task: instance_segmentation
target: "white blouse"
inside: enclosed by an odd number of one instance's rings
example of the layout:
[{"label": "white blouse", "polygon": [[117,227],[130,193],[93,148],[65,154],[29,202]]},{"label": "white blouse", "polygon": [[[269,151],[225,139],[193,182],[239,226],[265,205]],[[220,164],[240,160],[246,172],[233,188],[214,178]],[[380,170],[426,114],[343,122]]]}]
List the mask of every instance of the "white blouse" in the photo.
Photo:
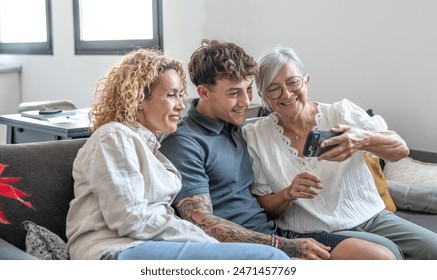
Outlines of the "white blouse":
[{"label": "white blouse", "polygon": [[70,208],[68,213],[66,234],[68,238],[68,248],[72,259],[99,259],[106,253],[116,253],[126,248],[148,240],[170,241],[177,242],[218,242],[192,223],[176,216],[171,204],[181,187],[181,176],[172,163],[162,154],[158,150],[160,144],[152,133],[144,127],[132,128],[118,122],[112,122],[102,126],[95,131],[79,151],[73,165],[74,189],[75,197],[70,204]]},{"label": "white blouse", "polygon": [[[290,146],[291,140],[283,134],[283,128],[279,126],[277,116],[273,114],[252,124],[248,124],[243,128],[243,132],[253,164],[254,174],[254,183],[251,191],[257,195],[264,195],[277,192],[290,186],[296,175],[303,172],[310,172],[319,176],[324,187],[314,199],[299,199],[294,202],[285,215],[277,220],[278,226],[282,229],[303,233],[324,231],[329,232],[352,228],[366,221],[385,208],[384,204],[378,193],[372,176],[365,162],[361,152],[357,152],[350,158],[342,162],[319,161],[315,158],[303,158],[298,156],[298,151]],[[345,124],[372,131],[387,131],[387,126],[384,120],[379,116],[370,117],[363,109],[344,98],[341,102],[330,104],[317,104],[318,110],[315,129],[329,129],[338,124]]]}]

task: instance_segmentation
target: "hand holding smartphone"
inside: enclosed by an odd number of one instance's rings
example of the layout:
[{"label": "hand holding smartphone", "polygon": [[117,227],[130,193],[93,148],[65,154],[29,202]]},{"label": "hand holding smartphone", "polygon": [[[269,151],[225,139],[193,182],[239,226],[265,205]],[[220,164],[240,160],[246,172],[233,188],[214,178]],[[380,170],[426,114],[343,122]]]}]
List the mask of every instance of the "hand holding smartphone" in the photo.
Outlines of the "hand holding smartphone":
[{"label": "hand holding smartphone", "polygon": [[317,157],[322,154],[339,145],[334,145],[328,146],[324,148],[321,148],[320,145],[323,141],[332,137],[340,135],[342,133],[335,133],[328,130],[315,130],[309,132],[306,141],[303,152],[303,155],[307,157]]}]

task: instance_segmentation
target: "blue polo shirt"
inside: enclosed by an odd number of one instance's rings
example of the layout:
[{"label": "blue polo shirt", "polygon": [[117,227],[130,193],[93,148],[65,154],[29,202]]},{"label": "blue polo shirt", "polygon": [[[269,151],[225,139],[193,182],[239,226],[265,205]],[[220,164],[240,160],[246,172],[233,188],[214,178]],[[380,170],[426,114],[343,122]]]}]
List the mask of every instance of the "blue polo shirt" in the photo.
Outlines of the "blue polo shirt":
[{"label": "blue polo shirt", "polygon": [[179,125],[177,132],[168,135],[162,139],[160,151],[172,162],[182,175],[182,189],[173,202],[177,202],[187,197],[195,195],[209,193],[212,201],[214,215],[231,221],[254,231],[270,234],[275,231],[275,225],[273,221],[268,221],[267,216],[255,197],[251,194],[250,189],[253,179],[252,165],[240,127],[235,125],[214,120],[198,112],[195,108],[197,101],[196,99]]}]

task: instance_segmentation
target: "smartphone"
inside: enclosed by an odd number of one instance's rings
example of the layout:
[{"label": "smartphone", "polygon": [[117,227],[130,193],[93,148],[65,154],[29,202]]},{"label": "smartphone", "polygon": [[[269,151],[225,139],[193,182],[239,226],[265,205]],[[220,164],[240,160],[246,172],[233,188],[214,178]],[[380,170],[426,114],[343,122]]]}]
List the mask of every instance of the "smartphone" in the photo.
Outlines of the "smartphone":
[{"label": "smartphone", "polygon": [[332,137],[340,135],[340,133],[334,133],[328,130],[315,130],[309,132],[306,141],[303,152],[304,156],[309,157],[317,157],[325,152],[330,150],[339,145],[335,145],[324,147],[326,148],[321,148],[320,145],[323,141]]}]

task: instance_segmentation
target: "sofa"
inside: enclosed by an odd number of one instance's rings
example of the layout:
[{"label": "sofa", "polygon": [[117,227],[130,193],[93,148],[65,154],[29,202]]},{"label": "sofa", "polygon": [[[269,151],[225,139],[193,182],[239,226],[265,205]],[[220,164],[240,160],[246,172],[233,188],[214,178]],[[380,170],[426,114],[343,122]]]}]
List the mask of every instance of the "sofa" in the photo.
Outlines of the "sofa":
[{"label": "sofa", "polygon": [[[19,181],[13,184],[13,186],[31,195],[22,199],[32,203],[34,209],[29,208],[18,201],[0,196],[0,204],[10,224],[0,224],[0,259],[18,260],[25,259],[36,259],[34,252],[41,249],[35,248],[35,240],[29,241],[30,231],[21,224],[26,221],[38,226],[37,233],[42,235],[50,233],[50,238],[37,236],[37,246],[54,251],[60,248],[51,246],[51,242],[66,243],[65,228],[65,222],[70,202],[74,196],[73,189],[72,168],[73,161],[79,149],[85,143],[86,139],[70,140],[39,142],[33,143],[0,145],[0,163],[7,165],[0,177],[21,177]],[[398,209],[396,214],[433,231],[437,233],[437,215],[423,212],[416,212]],[[52,254],[46,259],[57,259],[69,256],[61,255],[54,256],[53,252],[48,252]],[[437,157],[433,154],[428,160],[437,162]],[[416,153],[418,157],[424,158],[424,154]],[[57,237],[61,240],[55,240],[53,236]],[[29,250],[30,245],[34,246]]]},{"label": "sofa", "polygon": [[10,224],[0,224],[0,259],[35,259],[31,254],[26,253],[26,239],[28,232],[22,228],[22,222],[29,221],[45,228],[60,237],[63,241],[67,240],[65,234],[65,223],[70,201],[74,198],[72,172],[72,165],[78,151],[87,139],[40,142],[20,144],[10,144],[0,145],[0,163],[8,165],[0,176],[5,177],[21,177],[20,181],[12,185],[31,196],[22,199],[32,202],[34,209],[29,208],[15,200],[0,197],[0,204]]}]

